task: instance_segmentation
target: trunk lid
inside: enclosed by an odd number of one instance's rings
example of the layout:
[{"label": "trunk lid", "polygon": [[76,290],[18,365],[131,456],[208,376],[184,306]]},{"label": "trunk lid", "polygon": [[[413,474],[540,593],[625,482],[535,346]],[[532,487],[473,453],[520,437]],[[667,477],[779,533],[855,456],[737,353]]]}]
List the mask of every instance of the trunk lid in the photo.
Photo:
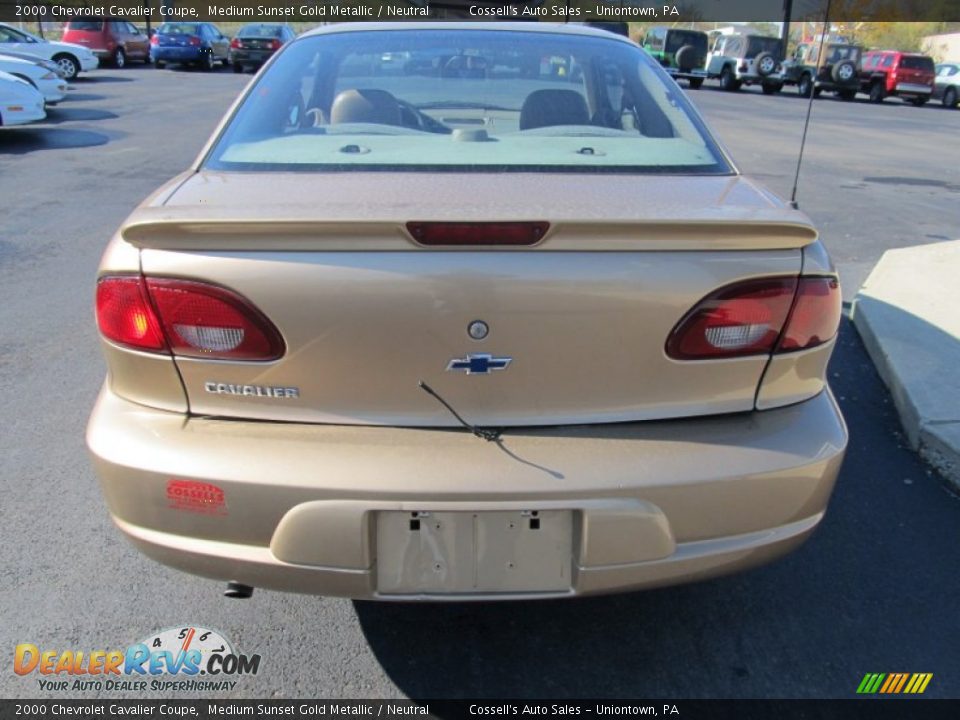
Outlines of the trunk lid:
[{"label": "trunk lid", "polygon": [[[531,174],[451,176],[445,184],[428,174],[350,173],[325,175],[201,173],[184,177],[131,217],[121,235],[140,249],[143,273],[212,282],[243,294],[279,328],[288,349],[275,363],[252,363],[177,358],[192,413],[268,420],[424,426],[456,426],[451,414],[417,385],[426,381],[470,423],[499,426],[626,421],[751,410],[767,356],[692,362],[670,360],[663,349],[671,330],[699,300],[720,286],[756,276],[800,274],[802,247],[817,238],[808,221],[742,177],[626,178]],[[424,249],[404,230],[408,221],[439,221],[547,221],[551,229],[535,247],[482,249]],[[472,339],[467,328],[477,320],[489,328],[484,340]],[[475,363],[507,367],[486,373],[465,373]],[[296,388],[297,394],[264,392],[263,388]],[[263,203],[263,187],[282,202]]]}]

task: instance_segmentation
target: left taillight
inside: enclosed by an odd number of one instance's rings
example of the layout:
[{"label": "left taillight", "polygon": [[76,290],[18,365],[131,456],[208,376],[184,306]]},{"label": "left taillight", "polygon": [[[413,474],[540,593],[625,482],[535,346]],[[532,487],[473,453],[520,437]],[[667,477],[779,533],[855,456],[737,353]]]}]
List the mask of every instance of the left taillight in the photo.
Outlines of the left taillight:
[{"label": "left taillight", "polygon": [[273,50],[277,50],[281,48],[282,46],[282,42],[278,39],[274,38],[271,42],[271,49]]},{"label": "left taillight", "polygon": [[167,347],[159,321],[144,291],[143,282],[136,276],[102,278],[97,284],[96,293],[96,315],[100,332],[108,339],[119,344],[139,350],[152,351],[166,351]]},{"label": "left taillight", "polygon": [[275,360],[284,354],[285,346],[278,330],[260,311],[247,300],[234,292],[218,286],[192,281],[131,276],[103,277],[97,285],[97,318],[102,333],[110,340],[135,349],[156,352],[170,352],[178,356],[223,360],[264,361]]},{"label": "left taillight", "polygon": [[230,47],[235,49],[239,49],[243,47],[242,39],[238,38],[233,38],[230,43]]}]

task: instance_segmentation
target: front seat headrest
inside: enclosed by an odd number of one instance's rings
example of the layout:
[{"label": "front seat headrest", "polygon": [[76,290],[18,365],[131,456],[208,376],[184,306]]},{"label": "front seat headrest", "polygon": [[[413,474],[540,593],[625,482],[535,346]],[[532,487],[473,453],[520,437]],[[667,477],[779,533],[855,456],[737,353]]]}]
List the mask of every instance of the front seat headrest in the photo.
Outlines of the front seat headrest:
[{"label": "front seat headrest", "polygon": [[562,125],[590,125],[590,117],[586,101],[581,94],[573,90],[553,89],[543,89],[532,92],[525,100],[520,112],[519,129],[523,130]]},{"label": "front seat headrest", "polygon": [[402,124],[400,106],[395,97],[388,92],[377,89],[353,89],[343,91],[336,96],[331,107],[330,118],[331,124],[346,123],[372,123],[398,126]]}]

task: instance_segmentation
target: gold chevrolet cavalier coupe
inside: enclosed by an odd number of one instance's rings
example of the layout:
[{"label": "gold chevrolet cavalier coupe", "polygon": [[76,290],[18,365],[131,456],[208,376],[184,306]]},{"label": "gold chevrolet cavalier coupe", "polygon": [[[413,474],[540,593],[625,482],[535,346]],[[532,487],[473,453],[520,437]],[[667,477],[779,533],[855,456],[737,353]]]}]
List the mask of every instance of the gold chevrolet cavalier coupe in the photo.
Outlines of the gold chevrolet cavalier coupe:
[{"label": "gold chevrolet cavalier coupe", "polygon": [[89,423],[87,440],[110,512],[119,529],[149,557],[189,572],[231,582],[234,595],[255,587],[384,601],[541,598],[621,591],[691,581],[756,566],[798,547],[822,520],[847,443],[846,427],[824,377],[841,315],[837,275],[809,219],[740,173],[673,80],[641,49],[623,37],[586,27],[495,23],[343,24],[321,28],[286,45],[244,91],[193,166],[155,192],[125,221],[105,251],[96,285],[96,313],[109,373]]}]

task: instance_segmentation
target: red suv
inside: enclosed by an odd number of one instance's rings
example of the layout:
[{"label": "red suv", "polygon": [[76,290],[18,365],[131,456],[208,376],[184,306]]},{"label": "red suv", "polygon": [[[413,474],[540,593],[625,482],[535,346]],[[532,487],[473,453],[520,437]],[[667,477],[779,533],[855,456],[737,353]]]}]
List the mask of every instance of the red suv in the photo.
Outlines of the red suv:
[{"label": "red suv", "polygon": [[928,101],[934,89],[935,71],[933,59],[927,56],[896,51],[868,51],[863,57],[861,75],[861,91],[869,95],[871,102],[880,103],[888,96],[899,96],[919,107]]},{"label": "red suv", "polygon": [[103,62],[109,62],[119,68],[124,67],[128,60],[139,60],[145,63],[150,63],[150,41],[146,33],[127,21],[108,18],[87,18],[82,20],[72,20],[67,24],[62,37],[63,41],[78,44],[88,48]]}]

